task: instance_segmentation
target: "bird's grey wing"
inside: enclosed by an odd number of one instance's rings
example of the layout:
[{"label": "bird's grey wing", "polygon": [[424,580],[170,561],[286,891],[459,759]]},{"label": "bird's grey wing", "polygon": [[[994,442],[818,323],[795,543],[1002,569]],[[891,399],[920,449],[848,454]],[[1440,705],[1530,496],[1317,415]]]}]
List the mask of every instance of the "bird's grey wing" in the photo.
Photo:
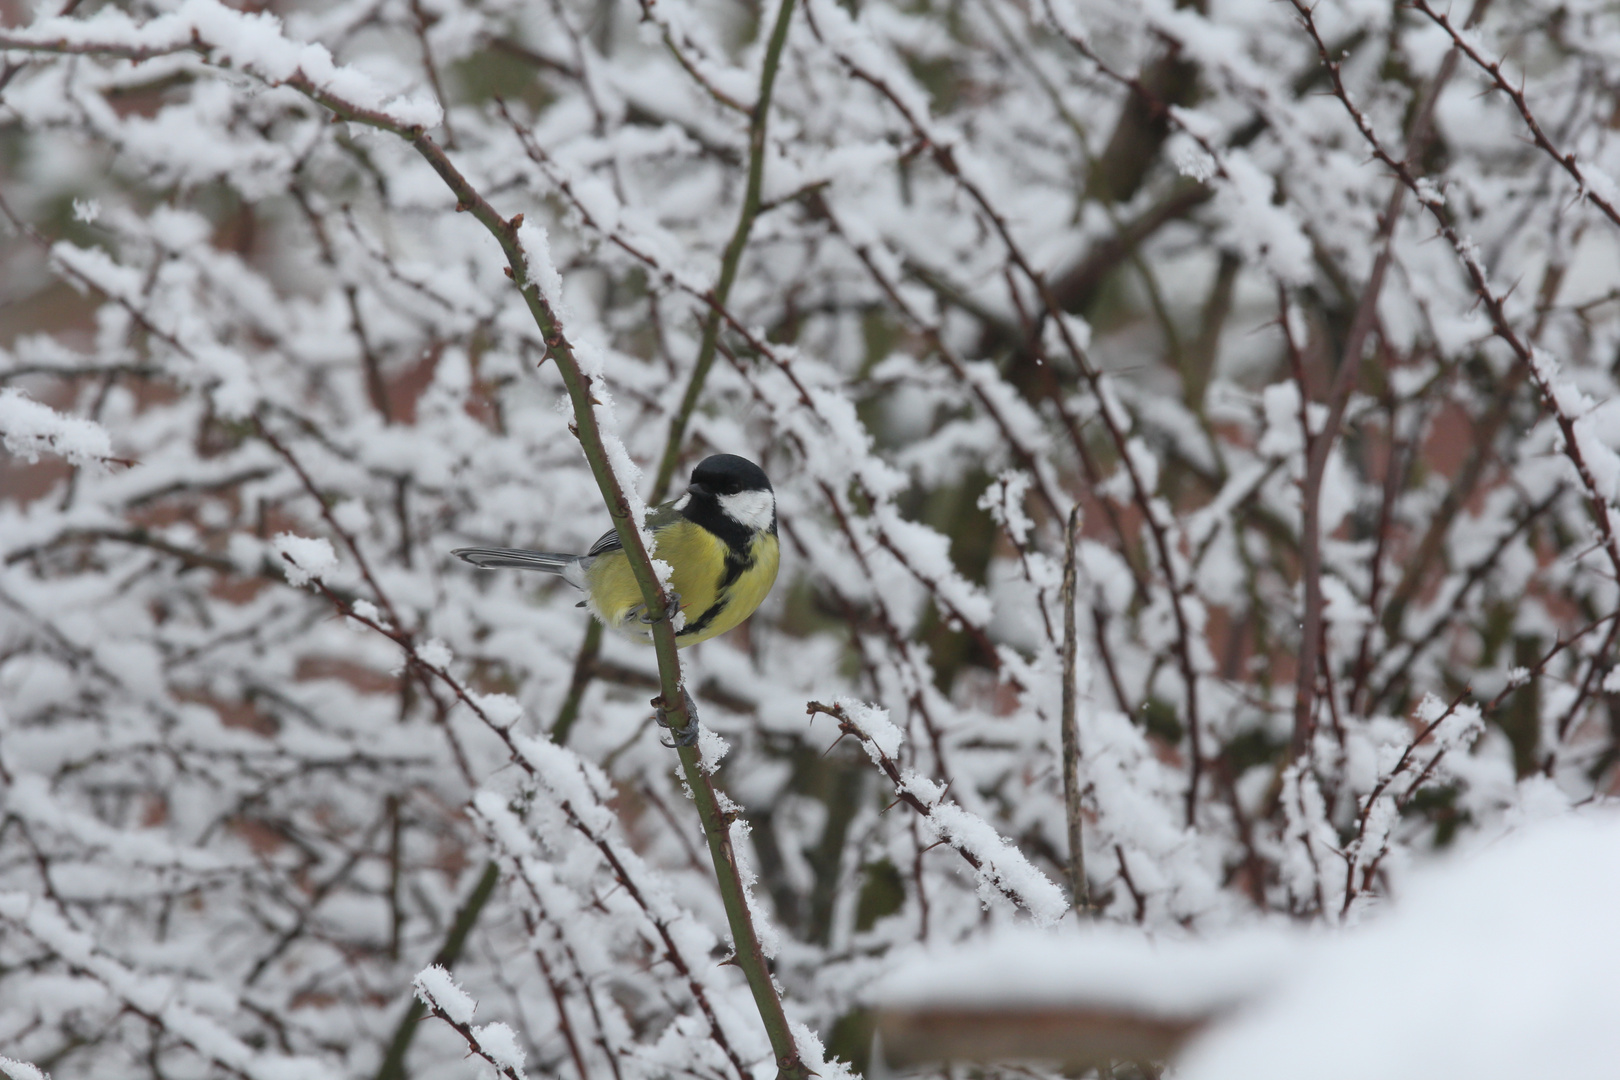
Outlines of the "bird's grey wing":
[{"label": "bird's grey wing", "polygon": [[587,553],[587,558],[599,556],[610,551],[622,550],[622,543],[616,531],[611,529],[595,541]]},{"label": "bird's grey wing", "polygon": [[[674,522],[680,516],[671,502],[650,509],[646,519],[647,527],[655,531]],[[622,550],[623,545],[616,531],[611,529],[597,539],[588,552],[586,557],[594,557],[611,551]]]}]

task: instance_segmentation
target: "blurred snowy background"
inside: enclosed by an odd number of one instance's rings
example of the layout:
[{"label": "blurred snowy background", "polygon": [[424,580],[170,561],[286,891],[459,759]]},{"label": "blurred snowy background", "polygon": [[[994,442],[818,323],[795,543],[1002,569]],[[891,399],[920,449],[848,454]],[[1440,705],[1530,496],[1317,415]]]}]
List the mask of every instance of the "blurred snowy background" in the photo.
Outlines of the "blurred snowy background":
[{"label": "blurred snowy background", "polygon": [[[1406,934],[1398,920],[1512,887],[1513,902],[1455,932],[1510,959],[1488,971],[1577,989],[1545,1040],[1577,1048],[1617,995],[1580,958],[1614,956],[1614,931],[1560,901],[1589,817],[1620,790],[1620,397],[1620,10],[1592,0],[1477,0],[1454,8],[1361,0],[776,0],[357,0],[335,3],[0,3],[0,1071],[20,1077],[455,1077],[489,1073],[453,1025],[421,1015],[412,982],[478,1026],[508,1076],[768,1078],[776,1065],[740,973],[697,821],[650,720],[651,652],[592,632],[570,589],[511,574],[476,574],[446,555],[465,543],[584,549],[608,524],[553,364],[495,244],[404,137],[334,117],[312,94],[418,123],[492,205],[546,231],[564,325],[653,501],[715,450],[758,459],[777,484],[785,568],[771,600],[744,628],[685,654],[721,786],[742,811],[756,906],[802,1052],[868,1072],[880,976],[1008,932],[1153,950],[1260,941],[1233,970],[1360,933]],[[1318,986],[1242,1023],[1308,1030],[1345,1048],[1468,1048]],[[1062,578],[1074,513],[1075,794],[1065,801]],[[1406,1000],[1438,1034],[1479,1018],[1464,983]],[[1444,1056],[1358,1058],[1366,1075],[1498,1075]],[[1128,962],[1112,1004],[1155,1003],[1180,969]],[[1411,977],[1393,945],[1345,977],[1364,1000]],[[1236,1022],[1166,1075],[1231,1076]],[[1113,1076],[1159,1075],[1159,1060],[1093,1064]],[[1329,1053],[1276,1075],[1338,1077]],[[990,1075],[1056,1076],[1056,1066],[1022,1062]]]}]

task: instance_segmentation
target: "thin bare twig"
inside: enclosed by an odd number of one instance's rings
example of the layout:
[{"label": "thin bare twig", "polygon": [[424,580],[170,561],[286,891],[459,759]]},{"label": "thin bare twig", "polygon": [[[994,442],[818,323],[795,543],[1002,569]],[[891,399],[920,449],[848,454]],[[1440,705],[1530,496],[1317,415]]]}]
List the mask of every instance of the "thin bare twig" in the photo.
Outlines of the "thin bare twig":
[{"label": "thin bare twig", "polygon": [[[1561,151],[1550,139],[1531,111],[1522,83],[1516,87],[1505,77],[1501,60],[1485,56],[1470,37],[1452,23],[1448,13],[1436,10],[1428,0],[1412,0],[1412,5],[1448,34],[1453,43],[1453,53],[1459,51],[1488,76],[1495,88],[1508,97],[1521,117],[1535,144],[1575,180],[1581,196],[1598,208],[1614,224],[1620,227],[1620,213],[1612,199],[1613,182],[1605,177],[1596,184],[1583,170],[1575,153]],[[1464,29],[1472,28],[1479,20],[1471,15]]]},{"label": "thin bare twig", "polygon": [[[811,701],[805,706],[808,715],[828,715],[838,723],[841,734],[855,737],[894,786],[897,802],[910,806],[919,816],[939,821],[934,812],[944,800],[925,801],[917,795],[899,763],[872,739],[870,735],[851,719],[842,706]],[[919,855],[930,847],[943,845],[952,848],[976,871],[1010,902],[1032,912],[1040,910],[1037,904],[1010,885],[971,848],[954,835],[941,831],[935,844],[919,848]]]},{"label": "thin bare twig", "polygon": [[652,500],[663,499],[673,478],[687,426],[713,364],[721,322],[719,310],[726,305],[756,218],[761,211],[767,131],[773,90],[794,7],[794,0],[781,0],[763,58],[757,96],[749,113],[748,164],[743,200],[734,231],[723,252],[719,274],[712,292],[713,305],[704,320],[700,346],[680,404],[672,420],[653,486]]},{"label": "thin bare twig", "polygon": [[[1494,335],[1510,348],[1518,362],[1526,367],[1562,436],[1560,449],[1574,469],[1585,492],[1588,509],[1614,573],[1620,577],[1620,544],[1612,507],[1587,462],[1583,446],[1585,441],[1565,400],[1570,398],[1553,358],[1525,342],[1506,315],[1506,294],[1492,288],[1476,246],[1460,234],[1445,212],[1443,197],[1421,186],[1406,161],[1397,159],[1384,147],[1366,117],[1351,99],[1342,81],[1337,64],[1329,62],[1325,44],[1318,31],[1310,8],[1301,0],[1291,0],[1329,69],[1334,94],[1351,116],[1375,158],[1388,168],[1428,211],[1459,260],[1490,321]],[[1476,11],[1486,1],[1478,0]]]},{"label": "thin bare twig", "polygon": [[[1394,183],[1382,212],[1375,242],[1377,252],[1347,332],[1327,401],[1327,414],[1318,436],[1308,438],[1306,472],[1302,483],[1301,576],[1304,597],[1298,679],[1291,751],[1296,758],[1307,755],[1315,725],[1316,686],[1324,634],[1320,522],[1321,489],[1329,459],[1361,367],[1364,347],[1376,324],[1378,302],[1393,255],[1393,240],[1408,190],[1406,183]],[[1430,139],[1434,106],[1456,67],[1456,53],[1451,52],[1425,88],[1408,126],[1403,168],[1422,157]],[[1320,59],[1341,94],[1340,66],[1311,25]],[[1471,20],[1479,16],[1489,0],[1477,0]],[[1295,8],[1310,17],[1303,0],[1291,0]],[[1357,112],[1358,125],[1370,132],[1366,119]]]},{"label": "thin bare twig", "polygon": [[1076,703],[1075,671],[1077,642],[1074,610],[1076,569],[1076,536],[1079,526],[1079,506],[1069,514],[1065,531],[1066,545],[1061,592],[1063,636],[1062,651],[1061,746],[1069,860],[1067,867],[1073,905],[1079,912],[1088,913],[1091,905],[1085,871],[1078,766],[1080,752]]}]

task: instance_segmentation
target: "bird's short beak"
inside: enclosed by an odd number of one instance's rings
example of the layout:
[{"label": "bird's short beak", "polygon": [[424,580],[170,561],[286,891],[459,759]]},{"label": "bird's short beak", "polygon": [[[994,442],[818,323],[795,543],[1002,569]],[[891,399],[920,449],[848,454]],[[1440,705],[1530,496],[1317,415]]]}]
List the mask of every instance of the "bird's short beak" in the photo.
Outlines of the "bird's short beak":
[{"label": "bird's short beak", "polygon": [[707,496],[711,494],[710,490],[706,486],[699,483],[692,483],[688,489],[688,493],[693,496]]}]

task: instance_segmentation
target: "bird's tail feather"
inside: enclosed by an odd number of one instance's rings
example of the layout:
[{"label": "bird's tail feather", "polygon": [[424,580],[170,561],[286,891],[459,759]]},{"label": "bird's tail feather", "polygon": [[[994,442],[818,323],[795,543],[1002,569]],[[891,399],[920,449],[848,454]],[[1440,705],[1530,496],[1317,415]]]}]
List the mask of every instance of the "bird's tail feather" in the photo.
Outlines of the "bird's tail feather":
[{"label": "bird's tail feather", "polygon": [[508,548],[464,548],[452,550],[452,554],[481,569],[500,568],[511,568],[531,570],[565,576],[570,568],[582,558],[577,555]]}]

